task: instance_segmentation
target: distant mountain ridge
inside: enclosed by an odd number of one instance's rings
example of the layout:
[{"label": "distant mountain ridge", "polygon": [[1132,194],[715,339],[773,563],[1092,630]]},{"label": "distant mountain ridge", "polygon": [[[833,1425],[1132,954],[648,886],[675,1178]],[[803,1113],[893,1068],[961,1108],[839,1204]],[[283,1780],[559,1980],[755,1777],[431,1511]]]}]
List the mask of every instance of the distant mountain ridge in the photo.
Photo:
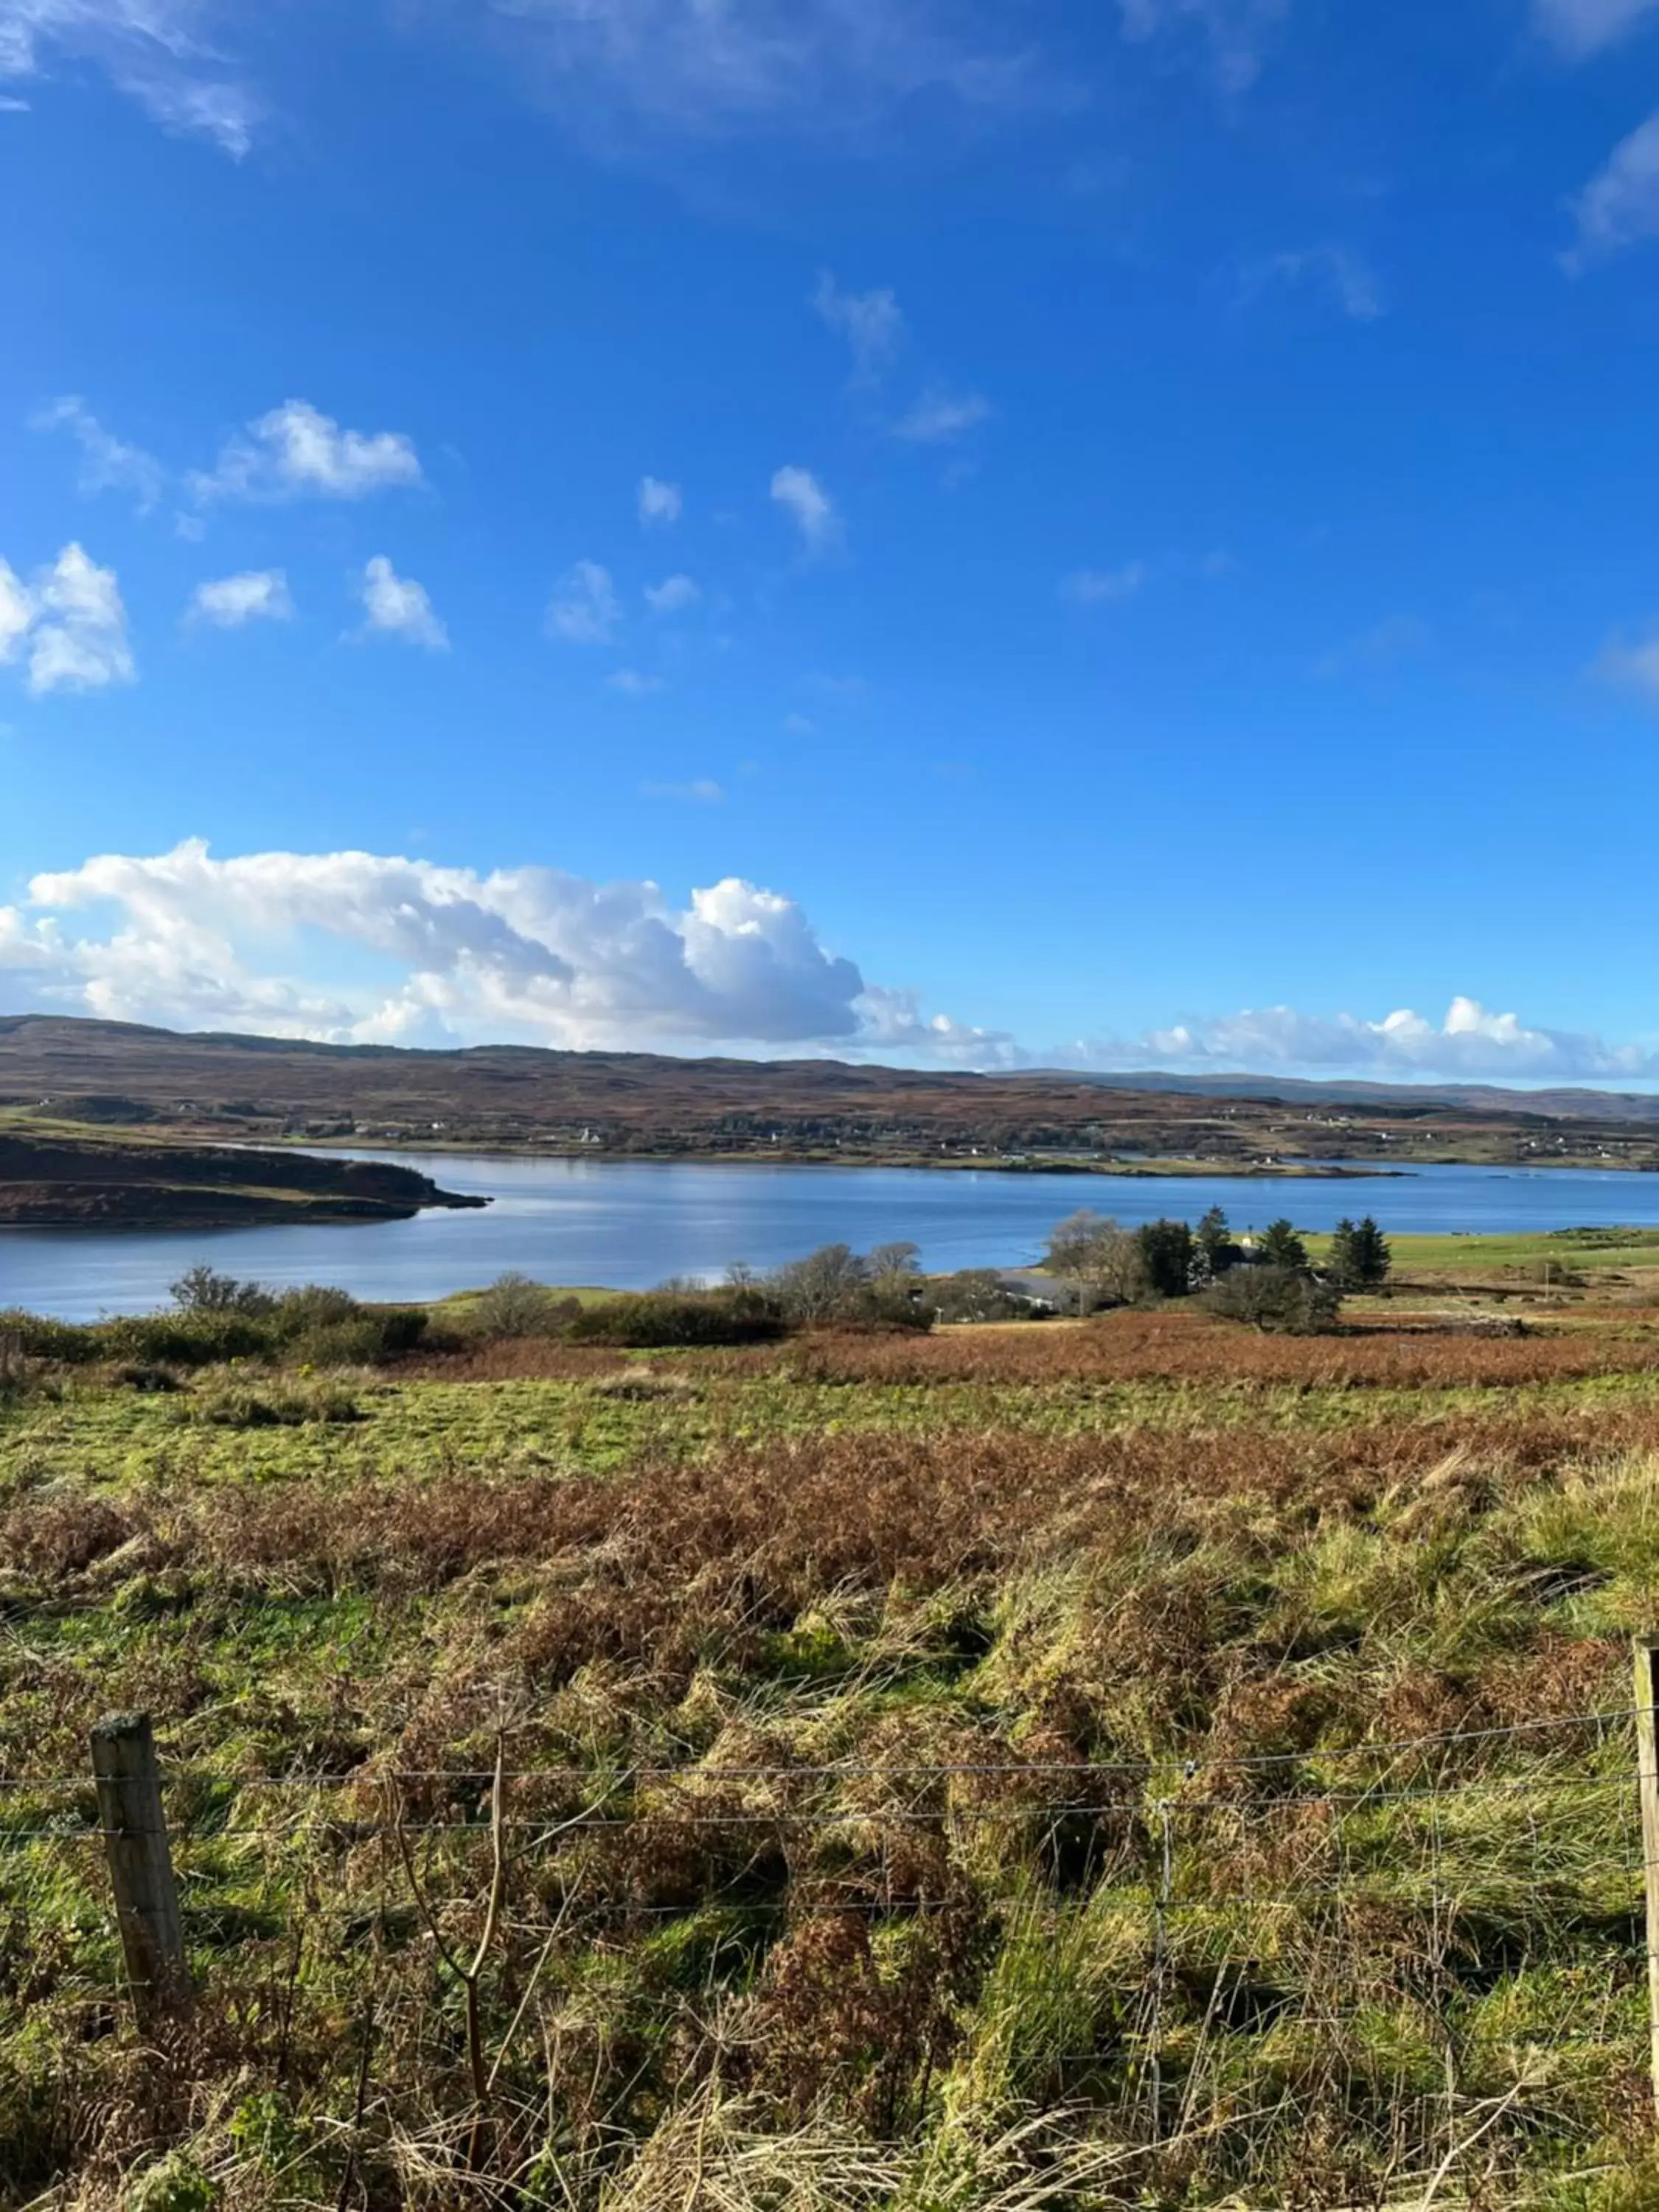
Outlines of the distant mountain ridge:
[{"label": "distant mountain ridge", "polygon": [[1486,1085],[1405,1085],[1250,1074],[1101,1073],[1056,1069],[990,1073],[914,1069],[826,1059],[742,1059],[492,1044],[444,1049],[291,1041],[213,1031],[185,1032],[66,1015],[0,1016],[0,1104],[83,1123],[152,1125],[196,1136],[479,1146],[507,1145],[664,1157],[758,1157],[954,1164],[1085,1153],[1091,1159],[1247,1164],[1288,1160],[1565,1162],[1659,1168],[1659,1097],[1582,1089],[1516,1092]]}]

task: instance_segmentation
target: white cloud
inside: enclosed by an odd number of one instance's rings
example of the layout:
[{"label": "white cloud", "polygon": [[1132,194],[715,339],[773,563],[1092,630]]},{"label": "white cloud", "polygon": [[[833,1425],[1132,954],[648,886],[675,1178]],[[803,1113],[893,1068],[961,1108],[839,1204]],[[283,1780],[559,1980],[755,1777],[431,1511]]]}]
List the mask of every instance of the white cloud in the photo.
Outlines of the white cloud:
[{"label": "white cloud", "polygon": [[788,734],[799,736],[810,736],[816,733],[817,725],[810,717],[798,711],[791,711],[783,716],[781,727]]},{"label": "white cloud", "polygon": [[1137,595],[1148,579],[1149,571],[1145,562],[1134,559],[1115,571],[1085,570],[1075,572],[1062,580],[1061,593],[1075,603],[1085,605],[1120,603]]},{"label": "white cloud", "polygon": [[641,786],[641,794],[648,798],[676,800],[696,804],[716,804],[725,799],[724,788],[713,779],[703,778],[684,783],[647,781]]},{"label": "white cloud", "polygon": [[414,446],[404,434],[386,431],[368,434],[343,428],[306,400],[289,399],[248,425],[246,432],[227,441],[212,471],[192,473],[190,482],[193,495],[203,505],[221,500],[278,501],[309,496],[353,501],[389,488],[422,483],[422,471]]},{"label": "white cloud", "polygon": [[1659,705],[1659,624],[1634,639],[1618,635],[1607,641],[1592,672],[1604,680],[1639,693]]},{"label": "white cloud", "polygon": [[1433,641],[1429,626],[1415,615],[1401,613],[1386,618],[1370,629],[1332,649],[1316,665],[1314,673],[1323,680],[1358,673],[1383,672],[1427,649]]},{"label": "white cloud", "polygon": [[1616,43],[1633,30],[1659,7],[1659,0],[1534,0],[1533,14],[1536,27],[1572,58],[1579,59]]},{"label": "white cloud", "polygon": [[992,412],[988,400],[975,392],[954,395],[941,387],[932,387],[894,426],[894,434],[902,440],[924,443],[945,442],[956,438],[986,420]]},{"label": "white cloud", "polygon": [[550,634],[568,643],[600,644],[610,641],[621,618],[621,610],[610,572],[599,563],[586,559],[576,562],[557,586],[544,618]]},{"label": "white cloud", "polygon": [[30,427],[38,431],[66,428],[80,444],[82,457],[77,479],[78,489],[91,495],[111,489],[132,491],[141,514],[152,510],[165,487],[166,471],[152,455],[117,438],[101,425],[78,395],[65,395],[38,411],[31,419]]},{"label": "white cloud", "polygon": [[700,587],[690,575],[678,574],[665,578],[659,585],[645,586],[644,596],[652,612],[665,616],[682,611],[698,603],[702,596]]},{"label": "white cloud", "polygon": [[1298,252],[1282,252],[1244,270],[1239,289],[1243,301],[1252,301],[1276,285],[1317,284],[1349,319],[1363,322],[1376,320],[1386,312],[1380,281],[1360,256],[1346,247],[1328,246]]},{"label": "white cloud", "polygon": [[206,622],[222,629],[236,628],[257,619],[288,620],[295,611],[283,570],[245,572],[200,584],[191,597],[186,619]]},{"label": "white cloud", "polygon": [[821,271],[810,302],[826,325],[845,337],[852,353],[855,376],[861,381],[874,380],[889,364],[902,342],[905,331],[904,318],[891,289],[873,289],[862,295],[841,289],[830,271]]},{"label": "white cloud", "polygon": [[1576,246],[1564,258],[1564,265],[1572,273],[1626,246],[1659,235],[1659,114],[1657,111],[1615,147],[1604,167],[1585,185],[1571,204],[1578,231]]},{"label": "white cloud", "polygon": [[[385,1042],[513,1036],[564,1046],[836,1043],[856,1049],[870,1036],[863,979],[854,963],[825,951],[795,902],[733,877],[698,890],[678,909],[650,881],[602,884],[536,866],[481,873],[422,860],[351,852],[312,854],[267,851],[219,861],[195,840],[153,858],[107,855],[33,881],[26,908],[0,909],[0,1002],[76,1008],[105,1016]],[[311,938],[371,953],[398,971],[392,982],[331,988],[288,970],[296,946]],[[73,935],[67,917],[92,908],[100,919],[83,938]]]},{"label": "white cloud", "polygon": [[435,652],[449,649],[447,628],[435,614],[425,587],[415,580],[398,577],[387,556],[377,554],[366,563],[359,586],[366,618],[358,636],[389,635]]},{"label": "white cloud", "polygon": [[670,526],[678,521],[683,511],[683,494],[678,484],[646,475],[641,478],[637,495],[637,506],[640,520],[647,526]]},{"label": "white cloud", "polygon": [[607,686],[627,696],[643,696],[661,691],[665,688],[662,678],[627,667],[614,672],[605,678]]},{"label": "white cloud", "polygon": [[496,37],[507,42],[519,77],[586,135],[614,135],[617,128],[702,137],[787,128],[830,137],[860,133],[910,99],[929,94],[973,110],[1018,107],[1048,94],[1030,52],[976,33],[975,19],[997,20],[990,9],[946,0],[490,0],[489,13]]},{"label": "white cloud", "polygon": [[811,471],[793,465],[779,468],[771,478],[770,493],[772,499],[789,513],[799,528],[807,550],[811,553],[826,550],[839,542],[842,532],[841,520],[832,501]]},{"label": "white cloud", "polygon": [[1119,0],[1123,34],[1136,43],[1194,33],[1204,40],[1221,88],[1231,94],[1243,93],[1258,78],[1270,37],[1289,13],[1289,0]]},{"label": "white cloud", "polygon": [[38,696],[57,690],[84,691],[134,680],[136,669],[127,635],[126,614],[114,570],[97,567],[77,542],[64,546],[57,561],[25,586],[10,565],[0,560],[0,662],[26,659],[27,689]]},{"label": "white cloud", "polygon": [[53,60],[90,63],[169,132],[205,137],[234,159],[246,154],[261,113],[260,102],[218,52],[210,26],[222,11],[215,0],[0,0],[0,78],[24,78],[45,73]]},{"label": "white cloud", "polygon": [[1406,1008],[1372,1020],[1350,1014],[1309,1015],[1282,1006],[1185,1022],[1129,1040],[1098,1040],[1079,1043],[1066,1056],[1073,1064],[1125,1070],[1295,1072],[1409,1080],[1431,1077],[1523,1081],[1639,1080],[1659,1075],[1659,1052],[1647,1046],[1611,1044],[1594,1036],[1528,1026],[1513,1013],[1492,1012],[1473,997],[1458,995],[1439,1024]]}]

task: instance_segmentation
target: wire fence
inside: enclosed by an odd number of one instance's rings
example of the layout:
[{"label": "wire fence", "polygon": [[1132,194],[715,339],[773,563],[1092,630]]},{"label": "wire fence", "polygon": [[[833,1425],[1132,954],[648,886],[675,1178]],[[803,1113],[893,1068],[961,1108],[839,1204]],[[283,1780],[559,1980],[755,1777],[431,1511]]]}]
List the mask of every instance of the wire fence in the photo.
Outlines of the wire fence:
[{"label": "wire fence", "polygon": [[[1340,2174],[1559,2172],[1636,2125],[1648,2126],[1649,1963],[1637,1707],[1386,1743],[1222,1759],[525,1765],[504,1738],[496,1760],[236,1775],[184,1761],[160,1769],[199,2037],[234,2044],[240,2072],[330,2117],[359,2167],[422,2124],[443,2170],[523,2176],[529,2157],[647,2139],[670,2112],[723,2081],[778,2113],[847,2112],[885,2141],[921,2127],[947,2090],[957,2109],[1058,2111],[1140,2160],[1187,2160],[1216,2186],[1280,2188],[1296,2160],[1319,2159]],[[90,1776],[0,1777],[0,1883],[12,1915],[0,2008],[23,1990],[111,2034],[133,1996],[102,1858],[109,1837]]]}]

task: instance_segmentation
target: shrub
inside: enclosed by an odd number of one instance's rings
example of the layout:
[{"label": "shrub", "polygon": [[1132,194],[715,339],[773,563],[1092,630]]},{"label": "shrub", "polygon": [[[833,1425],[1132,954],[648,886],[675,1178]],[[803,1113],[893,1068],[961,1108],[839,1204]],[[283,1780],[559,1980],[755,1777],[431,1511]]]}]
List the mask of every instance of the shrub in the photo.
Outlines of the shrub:
[{"label": "shrub", "polygon": [[1234,1267],[1202,1294],[1205,1310],[1223,1318],[1251,1325],[1266,1333],[1306,1335],[1327,1333],[1338,1323],[1341,1295],[1337,1286],[1292,1268],[1265,1264]]},{"label": "shrub", "polygon": [[657,1292],[624,1294],[580,1309],[565,1332],[570,1342],[636,1348],[748,1344],[774,1340],[784,1333],[785,1323],[774,1302],[758,1291],[726,1290],[692,1296]]},{"label": "shrub", "polygon": [[285,1349],[293,1363],[319,1367],[379,1365],[411,1352],[422,1341],[429,1325],[429,1315],[421,1308],[392,1308],[380,1310],[358,1308],[347,1318],[318,1323],[290,1340]]},{"label": "shrub", "polygon": [[278,1301],[273,1293],[256,1282],[241,1280],[215,1270],[204,1261],[193,1266],[169,1288],[178,1309],[189,1313],[231,1313],[262,1316],[275,1312]]},{"label": "shrub", "polygon": [[19,1356],[71,1364],[82,1363],[97,1356],[98,1349],[95,1333],[88,1328],[28,1313],[20,1308],[0,1311],[0,1337],[14,1346]]},{"label": "shrub", "polygon": [[983,1323],[1005,1322],[1030,1316],[1030,1302],[1010,1291],[994,1269],[969,1269],[936,1280],[929,1286],[928,1297],[935,1319],[946,1323]]},{"label": "shrub", "polygon": [[245,1383],[228,1383],[204,1391],[184,1407],[179,1418],[203,1425],[240,1429],[301,1426],[309,1423],[341,1424],[363,1418],[354,1395],[337,1382],[300,1379],[256,1386]]},{"label": "shrub", "polygon": [[520,1271],[507,1271],[474,1297],[466,1310],[463,1324],[467,1334],[493,1340],[509,1340],[562,1334],[580,1307],[577,1301],[559,1296]]},{"label": "shrub", "polygon": [[234,1309],[206,1308],[124,1317],[99,1324],[91,1331],[101,1356],[126,1363],[150,1365],[201,1366],[234,1358],[261,1356],[272,1351],[276,1338],[269,1320]]}]

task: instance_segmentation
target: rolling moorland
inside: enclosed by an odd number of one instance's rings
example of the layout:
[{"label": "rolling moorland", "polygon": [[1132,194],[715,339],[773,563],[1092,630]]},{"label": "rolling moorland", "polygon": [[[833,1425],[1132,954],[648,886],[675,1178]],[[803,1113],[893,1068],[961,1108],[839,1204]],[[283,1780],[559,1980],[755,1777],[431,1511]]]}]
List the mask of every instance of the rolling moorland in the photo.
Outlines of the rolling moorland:
[{"label": "rolling moorland", "polygon": [[[317,1292],[91,1327],[0,1320],[0,2205],[172,2212],[495,2205],[534,2212],[1035,2212],[1047,2207],[1527,2205],[1639,2212],[1657,2204],[1628,1637],[1659,1626],[1659,1237],[1605,1233],[1399,1243],[1387,1292],[1352,1297],[1321,1334],[1262,1334],[1181,1297],[1066,1322],[776,1326],[752,1292],[568,1300],[512,1285],[410,1316]],[[123,1981],[86,1761],[88,1726],[112,1705],[149,1709],[160,1738],[195,2002],[186,2018],[141,2035]],[[751,1341],[653,1345],[719,1325]]]},{"label": "rolling moorland", "polygon": [[826,1060],[753,1061],[492,1047],[441,1053],[168,1032],[81,1018],[0,1017],[0,1106],[47,1111],[58,1120],[252,1142],[380,1143],[462,1148],[528,1146],[591,1154],[781,1158],[937,1165],[993,1162],[1141,1173],[1203,1166],[1274,1172],[1286,1161],[1397,1164],[1435,1161],[1659,1167],[1659,1098],[1565,1091],[1521,1095],[1484,1089],[1399,1090],[1365,1085],[1311,1085],[1264,1079],[1103,1079],[1054,1073],[1004,1076],[927,1073]]}]

